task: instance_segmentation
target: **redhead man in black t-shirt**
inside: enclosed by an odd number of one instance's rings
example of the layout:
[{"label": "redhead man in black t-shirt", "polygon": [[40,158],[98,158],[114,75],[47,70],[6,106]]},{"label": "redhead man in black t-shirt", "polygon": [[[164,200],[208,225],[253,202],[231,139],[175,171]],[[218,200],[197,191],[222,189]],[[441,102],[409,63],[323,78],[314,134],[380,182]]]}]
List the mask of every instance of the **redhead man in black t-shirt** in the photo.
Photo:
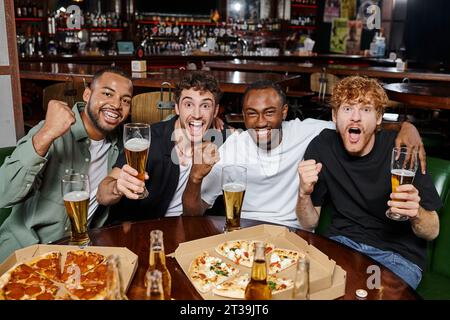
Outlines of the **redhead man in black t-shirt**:
[{"label": "redhead man in black t-shirt", "polygon": [[[332,210],[332,222],[327,232],[328,236],[371,257],[394,272],[415,289],[419,284],[425,264],[427,243],[439,235],[439,220],[436,210],[443,206],[429,175],[417,172],[413,184],[400,185],[395,193],[391,193],[390,159],[395,142],[396,132],[378,130],[382,120],[383,108],[387,103],[388,99],[383,89],[376,80],[359,77],[348,77],[339,82],[332,94],[333,120],[336,124],[336,131],[325,130],[311,142],[299,167],[300,183],[297,211],[298,220],[305,227],[313,229],[318,225],[321,208],[325,201],[330,201]],[[394,213],[409,216],[408,221],[392,221],[384,215],[389,206]]]}]

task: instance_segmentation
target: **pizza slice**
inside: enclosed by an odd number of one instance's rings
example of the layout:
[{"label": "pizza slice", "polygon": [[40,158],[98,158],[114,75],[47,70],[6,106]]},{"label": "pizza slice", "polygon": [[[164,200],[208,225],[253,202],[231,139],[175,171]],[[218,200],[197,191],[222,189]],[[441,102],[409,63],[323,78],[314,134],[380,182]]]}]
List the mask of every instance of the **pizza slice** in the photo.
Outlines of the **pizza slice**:
[{"label": "pizza slice", "polygon": [[78,277],[87,272],[94,269],[105,261],[106,257],[103,255],[98,253],[82,250],[76,250],[74,251],[69,251],[67,254],[61,278],[62,281],[65,282],[72,277]]},{"label": "pizza slice", "polygon": [[188,273],[193,284],[199,292],[204,293],[208,292],[219,284],[238,274],[239,270],[235,268],[221,259],[213,256],[210,256],[208,252],[204,252],[195,258],[190,265]]},{"label": "pizza slice", "polygon": [[29,266],[25,264],[19,264],[12,268],[0,278],[0,299],[9,300],[54,300],[59,288],[57,284],[36,272]]},{"label": "pizza slice", "polygon": [[[215,248],[216,252],[234,262],[234,263],[248,267],[252,267],[254,256],[254,245],[256,241],[252,240],[231,240],[220,244]],[[266,243],[266,254],[268,254],[276,247],[270,243]]]},{"label": "pizza slice", "polygon": [[[236,277],[216,286],[213,290],[213,294],[229,298],[241,299],[245,299],[245,290],[247,286],[250,281],[250,277],[248,274],[244,274],[244,275]],[[293,280],[286,278],[282,277],[278,277],[274,275],[269,275],[267,280],[269,287],[274,295],[283,292],[292,288],[294,283]]]},{"label": "pizza slice", "polygon": [[268,269],[268,273],[271,274],[277,273],[290,267],[296,264],[301,255],[304,256],[303,254],[295,250],[277,248],[272,251],[269,262]]},{"label": "pizza slice", "polygon": [[29,266],[36,272],[43,276],[55,281],[59,281],[61,274],[61,253],[56,251],[52,252],[46,253],[26,263]]}]

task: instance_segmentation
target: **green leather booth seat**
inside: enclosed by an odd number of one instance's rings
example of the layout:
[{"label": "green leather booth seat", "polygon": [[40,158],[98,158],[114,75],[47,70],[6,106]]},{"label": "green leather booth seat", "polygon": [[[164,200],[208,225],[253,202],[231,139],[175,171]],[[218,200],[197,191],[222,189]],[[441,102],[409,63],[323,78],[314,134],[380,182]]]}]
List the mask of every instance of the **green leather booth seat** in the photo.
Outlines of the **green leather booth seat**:
[{"label": "green leather booth seat", "polygon": [[[13,152],[14,148],[15,147],[6,147],[4,148],[0,148],[0,167],[3,163],[5,158],[11,154]],[[11,211],[11,209],[9,208],[0,208],[0,225],[2,224],[4,220],[8,217]]]},{"label": "green leather booth seat", "polygon": [[428,268],[425,272],[422,280],[417,290],[422,297],[426,299],[450,299],[450,161],[428,157],[427,162],[428,170],[431,174],[444,205],[439,211],[440,223],[440,231],[439,235],[434,241],[429,244],[428,260]]},{"label": "green leather booth seat", "polygon": [[[429,243],[427,267],[423,275],[423,278],[417,290],[420,295],[425,299],[450,299],[450,161],[431,157],[427,157],[427,170],[431,175],[440,196],[444,205],[438,212],[440,219],[440,234],[435,240]],[[331,206],[327,203],[323,208],[321,214],[319,224],[316,229],[316,233],[324,234],[331,221]]]}]

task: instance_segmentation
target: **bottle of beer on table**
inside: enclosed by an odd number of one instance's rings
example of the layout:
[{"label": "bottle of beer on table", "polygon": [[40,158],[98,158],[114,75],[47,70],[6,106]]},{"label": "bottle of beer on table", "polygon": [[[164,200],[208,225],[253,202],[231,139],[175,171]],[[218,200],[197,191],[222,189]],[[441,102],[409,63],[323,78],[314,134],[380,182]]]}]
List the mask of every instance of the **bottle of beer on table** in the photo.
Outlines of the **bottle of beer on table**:
[{"label": "bottle of beer on table", "polygon": [[[163,232],[160,230],[152,230],[150,234],[150,243],[149,266],[148,272],[155,270],[161,271],[162,276],[162,282],[164,297],[165,300],[170,300],[171,296],[171,276],[166,266],[166,260],[163,241]],[[150,285],[146,278],[145,285],[147,287]]]},{"label": "bottle of beer on table", "polygon": [[154,270],[152,271],[148,271],[146,274],[147,287],[146,292],[146,299],[149,300],[164,300],[164,296],[162,280],[162,273],[158,270]]},{"label": "bottle of beer on table", "polygon": [[294,287],[292,293],[292,300],[309,300],[309,260],[305,257],[303,257],[298,260],[297,265],[296,274],[294,283]]},{"label": "bottle of beer on table", "polygon": [[265,256],[265,252],[266,246],[264,242],[255,242],[255,250],[253,266],[252,265],[251,279],[246,288],[245,293],[245,299],[250,300],[269,300],[273,297],[267,281],[267,269]]}]

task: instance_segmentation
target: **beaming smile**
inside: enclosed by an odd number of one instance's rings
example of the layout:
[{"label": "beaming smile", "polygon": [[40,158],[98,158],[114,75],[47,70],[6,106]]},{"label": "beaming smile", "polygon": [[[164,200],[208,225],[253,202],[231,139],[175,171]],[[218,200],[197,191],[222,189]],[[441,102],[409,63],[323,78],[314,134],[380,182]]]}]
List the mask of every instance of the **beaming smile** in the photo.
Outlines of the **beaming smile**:
[{"label": "beaming smile", "polygon": [[106,122],[113,124],[115,124],[120,120],[121,116],[120,112],[117,111],[113,109],[107,108],[103,108],[105,109],[101,109],[101,111],[103,114]]}]

